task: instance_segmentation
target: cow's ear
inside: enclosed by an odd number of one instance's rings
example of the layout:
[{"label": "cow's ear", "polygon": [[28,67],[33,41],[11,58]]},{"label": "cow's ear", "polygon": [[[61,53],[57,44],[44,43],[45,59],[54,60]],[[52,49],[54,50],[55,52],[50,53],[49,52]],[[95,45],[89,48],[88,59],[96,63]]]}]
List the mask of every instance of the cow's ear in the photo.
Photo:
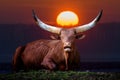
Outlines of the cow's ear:
[{"label": "cow's ear", "polygon": [[86,36],[83,34],[77,34],[76,37],[76,39],[82,39]]},{"label": "cow's ear", "polygon": [[56,34],[57,35],[51,35],[50,38],[56,40],[60,39],[60,36]]}]

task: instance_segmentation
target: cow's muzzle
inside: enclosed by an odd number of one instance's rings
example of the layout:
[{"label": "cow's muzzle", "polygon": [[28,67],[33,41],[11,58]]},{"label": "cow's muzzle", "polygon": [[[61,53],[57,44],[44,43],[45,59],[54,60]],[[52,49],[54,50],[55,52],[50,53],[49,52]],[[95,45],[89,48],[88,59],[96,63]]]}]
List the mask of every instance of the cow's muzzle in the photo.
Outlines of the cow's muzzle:
[{"label": "cow's muzzle", "polygon": [[65,46],[64,49],[65,52],[70,53],[72,48],[69,46]]}]

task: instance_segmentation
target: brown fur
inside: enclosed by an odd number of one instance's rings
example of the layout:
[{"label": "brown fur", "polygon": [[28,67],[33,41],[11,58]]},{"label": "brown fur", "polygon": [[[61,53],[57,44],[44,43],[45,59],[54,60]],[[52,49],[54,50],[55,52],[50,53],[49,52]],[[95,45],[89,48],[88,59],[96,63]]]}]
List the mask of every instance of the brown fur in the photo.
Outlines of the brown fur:
[{"label": "brown fur", "polygon": [[[20,66],[22,62],[22,64],[25,70],[33,69],[37,69],[46,68],[52,70],[54,69],[65,70],[65,58],[63,52],[64,54],[63,50],[64,52],[61,40],[39,40],[32,42],[28,44],[25,47],[21,47],[17,48],[17,49],[13,58],[13,65],[15,70],[22,67],[17,67]],[[72,50],[72,52],[67,55],[69,55],[68,60],[68,62],[69,70],[72,65],[78,65],[79,63],[79,55],[76,50],[75,48],[73,52]]]},{"label": "brown fur", "polygon": [[15,55],[14,53],[14,57],[12,63],[14,65],[13,68],[14,71],[18,71],[18,70],[23,68],[23,63],[21,57],[22,52],[23,52],[25,47],[18,47],[16,50]]}]

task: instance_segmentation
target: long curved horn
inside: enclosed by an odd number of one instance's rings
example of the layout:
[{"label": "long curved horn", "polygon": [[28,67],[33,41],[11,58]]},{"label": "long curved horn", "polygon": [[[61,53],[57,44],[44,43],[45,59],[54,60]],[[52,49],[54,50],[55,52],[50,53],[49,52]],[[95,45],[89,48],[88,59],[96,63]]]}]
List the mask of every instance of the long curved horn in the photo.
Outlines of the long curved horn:
[{"label": "long curved horn", "polygon": [[61,30],[61,28],[58,28],[54,26],[48,25],[42,22],[36,15],[34,11],[35,10],[32,10],[33,16],[34,19],[39,26],[41,28],[50,32],[54,33],[59,34]]},{"label": "long curved horn", "polygon": [[76,30],[76,33],[83,32],[88,30],[94,27],[100,19],[102,15],[103,10],[101,10],[96,18],[91,22],[87,24],[73,28]]}]

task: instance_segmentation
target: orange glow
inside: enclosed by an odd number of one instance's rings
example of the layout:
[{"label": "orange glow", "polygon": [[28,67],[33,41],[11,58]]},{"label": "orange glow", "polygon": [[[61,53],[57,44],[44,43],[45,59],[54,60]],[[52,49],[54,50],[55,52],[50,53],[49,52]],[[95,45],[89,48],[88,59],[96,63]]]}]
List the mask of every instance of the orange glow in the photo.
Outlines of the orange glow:
[{"label": "orange glow", "polygon": [[56,20],[58,25],[59,25],[63,27],[70,28],[68,27],[74,26],[78,24],[79,20],[78,16],[73,12],[71,11],[64,11],[62,12],[58,15]]}]

